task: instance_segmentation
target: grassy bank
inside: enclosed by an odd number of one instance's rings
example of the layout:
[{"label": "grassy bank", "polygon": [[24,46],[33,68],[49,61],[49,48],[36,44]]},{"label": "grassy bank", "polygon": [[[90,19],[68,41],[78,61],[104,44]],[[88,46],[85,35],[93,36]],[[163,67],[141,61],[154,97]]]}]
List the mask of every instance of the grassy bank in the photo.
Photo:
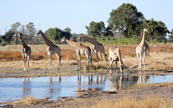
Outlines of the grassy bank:
[{"label": "grassy bank", "polygon": [[111,100],[112,101],[105,99],[100,101],[96,101],[96,104],[91,106],[85,106],[85,108],[172,108],[173,106],[172,102],[170,100],[163,98],[159,96],[150,96],[146,97],[141,98],[143,99],[139,99],[132,97],[125,97],[117,99]]}]

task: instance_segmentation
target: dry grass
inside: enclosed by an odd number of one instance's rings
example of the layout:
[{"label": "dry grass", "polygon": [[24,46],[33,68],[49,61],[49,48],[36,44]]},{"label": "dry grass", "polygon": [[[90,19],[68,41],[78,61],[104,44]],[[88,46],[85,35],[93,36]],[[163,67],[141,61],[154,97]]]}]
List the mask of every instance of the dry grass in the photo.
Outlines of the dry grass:
[{"label": "dry grass", "polygon": [[[3,61],[19,60],[23,59],[21,57],[21,52],[22,46],[20,45],[8,45],[4,47],[2,46],[0,46],[0,60]],[[31,60],[43,60],[48,59],[48,57],[46,51],[46,45],[32,45],[30,46],[32,50]],[[61,55],[63,60],[76,60],[76,51],[75,53],[74,48],[68,45],[58,45],[61,49],[62,50]],[[156,45],[151,45],[150,48],[150,52],[173,52],[173,44],[160,44]],[[122,54],[122,56],[129,56],[133,57],[136,56],[135,50],[136,46],[132,45],[126,46],[128,45],[124,45],[118,46],[121,50]],[[111,45],[105,45],[106,52],[108,55],[108,50],[110,46]],[[85,55],[82,55],[81,59],[86,59]],[[53,60],[55,60],[57,59],[55,55],[53,55]],[[93,60],[96,60],[96,58],[94,55]]]},{"label": "dry grass", "polygon": [[163,98],[159,96],[151,96],[149,97],[145,97],[141,99],[139,99],[132,97],[125,97],[118,99],[113,100],[107,99],[102,100],[100,101],[96,101],[96,104],[95,104],[91,106],[85,106],[85,108],[172,108],[173,106],[173,104],[167,99]]},{"label": "dry grass", "polygon": [[32,97],[34,96],[28,96],[30,97],[25,97],[18,100],[12,103],[13,106],[16,107],[14,106],[25,105],[36,105],[44,101],[44,99],[39,99]]},{"label": "dry grass", "polygon": [[[150,57],[146,59],[146,68],[143,70],[172,70],[173,68],[173,44],[157,44],[159,45],[155,45],[151,46],[151,50]],[[9,45],[4,47],[0,46],[0,68],[1,68],[0,72],[9,72],[15,70],[17,70],[14,72],[18,72],[22,70],[23,70],[23,63],[20,50],[22,49],[21,45]],[[38,69],[48,69],[49,67],[49,62],[47,54],[45,50],[46,50],[46,45],[31,45],[32,52],[31,56],[30,65],[31,69],[37,70]],[[138,63],[135,51],[136,46],[117,46],[121,49],[122,53],[122,59],[125,65],[132,69],[138,69]],[[74,50],[75,49],[68,45],[59,45],[62,51],[61,53],[62,59],[62,68],[66,68],[70,65],[75,68],[77,67],[73,65],[77,65],[76,62],[76,54]],[[98,64],[97,65],[95,54],[93,57],[93,65],[92,69],[87,68],[87,63],[85,55],[81,55],[82,63],[82,71],[84,71],[88,72],[88,70],[105,70],[109,64],[109,60],[107,63],[103,61]],[[57,64],[57,59],[55,55],[53,55],[53,67],[57,67],[58,63]],[[105,45],[106,53],[107,53],[110,46],[111,45]],[[115,67],[115,64],[113,64],[113,67]]]}]

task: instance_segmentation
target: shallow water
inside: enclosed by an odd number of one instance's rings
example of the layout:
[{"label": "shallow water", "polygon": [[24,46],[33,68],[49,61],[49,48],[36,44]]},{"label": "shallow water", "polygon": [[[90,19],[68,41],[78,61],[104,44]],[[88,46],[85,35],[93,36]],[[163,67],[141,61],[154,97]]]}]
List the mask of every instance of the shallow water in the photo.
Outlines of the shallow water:
[{"label": "shallow water", "polygon": [[73,97],[80,96],[86,92],[80,92],[78,91],[83,91],[91,89],[94,90],[108,91],[112,91],[118,89],[122,89],[126,87],[127,85],[143,83],[154,83],[169,82],[173,82],[173,75],[155,76],[150,76],[140,75],[136,76],[130,75],[124,75],[122,76],[120,75],[115,74],[111,76],[107,75],[90,75],[74,76],[54,77],[41,77],[27,78],[29,77],[23,78],[0,78],[0,102],[6,102],[13,101],[19,99],[23,97],[32,96],[36,98],[43,98],[41,99],[48,98],[54,100],[58,99],[62,97],[68,97],[72,96]]}]

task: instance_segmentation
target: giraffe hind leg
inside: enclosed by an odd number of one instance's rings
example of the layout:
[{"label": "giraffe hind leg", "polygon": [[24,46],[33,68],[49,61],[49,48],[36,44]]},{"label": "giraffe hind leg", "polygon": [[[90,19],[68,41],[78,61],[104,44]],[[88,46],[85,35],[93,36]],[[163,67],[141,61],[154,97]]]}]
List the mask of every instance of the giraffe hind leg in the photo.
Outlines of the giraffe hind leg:
[{"label": "giraffe hind leg", "polygon": [[24,70],[26,70],[26,63],[27,59],[26,61],[27,57],[25,53],[23,55],[24,66]]},{"label": "giraffe hind leg", "polygon": [[145,69],[145,61],[146,53],[143,54],[143,59],[144,67]]},{"label": "giraffe hind leg", "polygon": [[102,60],[102,56],[101,52],[99,52],[100,60],[101,62]]},{"label": "giraffe hind leg", "polygon": [[136,52],[139,65],[139,71],[141,69],[140,56],[140,54]]},{"label": "giraffe hind leg", "polygon": [[56,53],[55,55],[56,55],[59,63],[58,66],[58,70],[60,68],[61,64],[61,55]]},{"label": "giraffe hind leg", "polygon": [[28,54],[27,58],[28,70],[30,70],[30,67],[29,62],[30,56]]}]

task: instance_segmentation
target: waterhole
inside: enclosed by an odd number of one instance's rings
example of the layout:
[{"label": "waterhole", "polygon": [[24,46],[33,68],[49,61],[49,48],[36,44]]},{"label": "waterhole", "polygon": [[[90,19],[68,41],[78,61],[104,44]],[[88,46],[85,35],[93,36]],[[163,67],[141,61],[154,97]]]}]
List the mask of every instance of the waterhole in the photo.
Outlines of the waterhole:
[{"label": "waterhole", "polygon": [[8,102],[13,101],[19,99],[23,97],[32,96],[36,98],[40,98],[43,99],[47,98],[52,100],[56,100],[63,97],[77,97],[82,95],[86,93],[84,91],[90,90],[107,91],[113,91],[119,89],[123,89],[127,86],[129,86],[133,84],[148,83],[154,83],[169,82],[173,82],[173,75],[151,76],[147,76],[142,74],[138,75],[124,75],[114,74],[110,76],[106,74],[102,74],[104,75],[79,75],[73,76],[53,77],[52,76],[46,77],[32,77],[12,78],[13,77],[7,78],[0,78],[0,102]]}]

